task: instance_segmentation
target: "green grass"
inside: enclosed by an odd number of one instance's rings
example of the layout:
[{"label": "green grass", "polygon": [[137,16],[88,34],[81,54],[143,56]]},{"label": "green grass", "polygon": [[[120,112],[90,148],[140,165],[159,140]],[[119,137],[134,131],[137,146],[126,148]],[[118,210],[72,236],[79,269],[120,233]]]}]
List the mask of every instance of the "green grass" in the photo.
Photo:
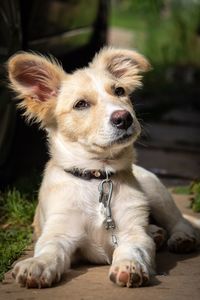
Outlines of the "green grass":
[{"label": "green grass", "polygon": [[4,229],[0,229],[0,238],[1,242],[0,249],[0,280],[3,280],[4,274],[11,266],[14,261],[21,255],[23,251],[26,247],[31,241],[32,233],[32,231],[30,227],[29,228],[25,227],[25,228],[14,226],[10,227],[12,228]]},{"label": "green grass", "polygon": [[192,196],[191,206],[193,210],[193,211],[198,212],[200,212],[200,181],[197,181],[192,183],[190,188]]},{"label": "green grass", "polygon": [[28,193],[22,192],[15,188],[13,188],[0,193],[0,258],[0,280],[2,280],[5,272],[11,267],[12,263],[16,260],[31,241],[32,237],[32,230],[31,225],[33,218],[36,205],[36,197]]},{"label": "green grass", "polygon": [[35,208],[35,202],[29,201],[29,199],[28,195],[20,193],[20,191],[13,188],[12,190],[8,190],[7,192],[2,195],[2,202],[4,202],[3,208],[5,213],[7,223],[9,224],[16,225],[20,225],[24,226],[25,225],[29,225],[33,217]]},{"label": "green grass", "polygon": [[177,186],[179,187],[175,187],[173,190],[174,193],[182,195],[190,195],[190,186]]},{"label": "green grass", "polygon": [[191,202],[190,206],[194,212],[200,212],[200,181],[194,181],[196,182],[192,182],[191,184],[187,186],[183,186],[177,187],[173,189],[173,192],[177,194],[190,195],[190,198]]}]

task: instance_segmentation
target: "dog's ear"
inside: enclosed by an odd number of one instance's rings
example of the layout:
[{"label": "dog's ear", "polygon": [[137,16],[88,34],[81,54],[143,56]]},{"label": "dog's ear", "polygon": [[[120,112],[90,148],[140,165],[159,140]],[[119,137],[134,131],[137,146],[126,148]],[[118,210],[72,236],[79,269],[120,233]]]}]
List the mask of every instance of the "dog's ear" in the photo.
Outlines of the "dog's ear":
[{"label": "dog's ear", "polygon": [[95,56],[90,66],[96,68],[105,70],[112,74],[115,77],[125,82],[125,84],[131,87],[137,86],[141,86],[141,78],[142,78],[141,74],[150,70],[151,66],[147,59],[136,51],[129,50],[123,49],[117,49],[110,47],[105,47]]},{"label": "dog's ear", "polygon": [[53,111],[55,107],[56,102],[56,98],[58,94],[62,79],[66,76],[64,71],[52,58],[51,60],[39,55],[28,53],[21,53],[13,56],[9,59],[8,64],[8,73],[11,84],[11,88],[17,93],[19,99],[23,100],[18,104],[25,109],[25,114],[28,119],[33,119],[39,122],[44,126],[53,121]]}]

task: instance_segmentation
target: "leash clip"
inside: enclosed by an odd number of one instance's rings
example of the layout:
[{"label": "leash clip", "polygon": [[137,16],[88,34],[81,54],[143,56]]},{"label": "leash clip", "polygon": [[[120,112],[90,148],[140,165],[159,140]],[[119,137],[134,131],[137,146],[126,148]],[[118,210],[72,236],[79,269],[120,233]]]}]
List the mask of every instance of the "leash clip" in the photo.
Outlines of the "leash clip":
[{"label": "leash clip", "polygon": [[115,223],[112,217],[111,206],[111,202],[113,190],[113,183],[109,176],[108,172],[106,170],[106,176],[107,178],[101,182],[100,181],[99,187],[99,191],[100,193],[99,198],[99,202],[104,204],[105,210],[106,218],[105,221],[105,227],[107,230],[116,228],[115,227]]}]

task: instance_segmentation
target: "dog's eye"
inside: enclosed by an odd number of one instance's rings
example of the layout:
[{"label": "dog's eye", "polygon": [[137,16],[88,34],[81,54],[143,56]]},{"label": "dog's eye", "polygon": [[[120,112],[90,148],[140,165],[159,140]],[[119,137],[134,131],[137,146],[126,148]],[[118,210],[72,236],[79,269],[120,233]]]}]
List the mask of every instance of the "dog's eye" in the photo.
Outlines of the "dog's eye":
[{"label": "dog's eye", "polygon": [[78,110],[82,110],[90,107],[90,103],[85,100],[78,100],[80,101],[76,102],[73,108]]},{"label": "dog's eye", "polygon": [[123,87],[116,87],[114,91],[115,95],[120,96],[121,96],[125,95],[125,91]]}]

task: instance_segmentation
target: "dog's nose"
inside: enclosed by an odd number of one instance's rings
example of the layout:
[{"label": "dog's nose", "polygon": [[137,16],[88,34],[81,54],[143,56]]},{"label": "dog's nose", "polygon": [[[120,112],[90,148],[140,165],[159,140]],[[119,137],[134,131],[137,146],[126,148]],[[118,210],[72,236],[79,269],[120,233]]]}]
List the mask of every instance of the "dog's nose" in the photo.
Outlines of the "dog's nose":
[{"label": "dog's nose", "polygon": [[113,126],[119,128],[117,129],[122,129],[126,130],[131,126],[133,122],[133,118],[130,113],[126,110],[117,110],[112,113],[110,121]]}]

